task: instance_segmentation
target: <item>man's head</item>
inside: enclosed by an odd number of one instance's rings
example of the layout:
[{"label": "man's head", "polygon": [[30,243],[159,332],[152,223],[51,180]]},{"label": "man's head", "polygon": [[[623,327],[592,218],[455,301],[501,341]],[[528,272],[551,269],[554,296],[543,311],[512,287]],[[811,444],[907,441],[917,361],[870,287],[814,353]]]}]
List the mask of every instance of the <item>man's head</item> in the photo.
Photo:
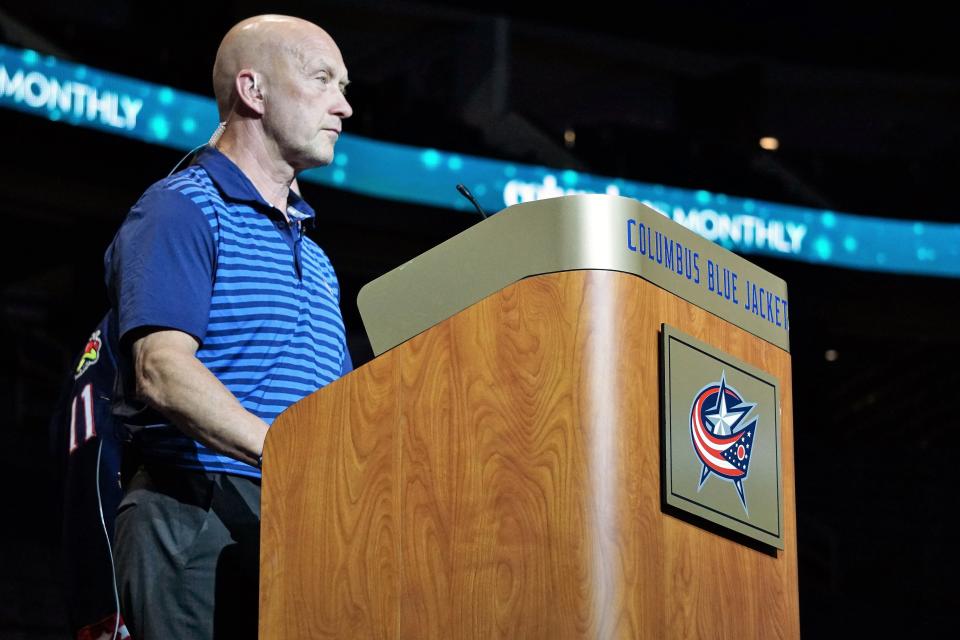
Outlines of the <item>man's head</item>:
[{"label": "man's head", "polygon": [[228,132],[243,137],[242,144],[258,146],[257,152],[267,154],[266,160],[288,164],[296,171],[332,162],[334,145],[339,136],[342,120],[353,113],[343,93],[348,81],[346,68],[337,45],[327,33],[315,24],[297,18],[275,15],[265,15],[247,19],[232,27],[220,44],[213,70],[213,83],[221,120],[229,123]]}]

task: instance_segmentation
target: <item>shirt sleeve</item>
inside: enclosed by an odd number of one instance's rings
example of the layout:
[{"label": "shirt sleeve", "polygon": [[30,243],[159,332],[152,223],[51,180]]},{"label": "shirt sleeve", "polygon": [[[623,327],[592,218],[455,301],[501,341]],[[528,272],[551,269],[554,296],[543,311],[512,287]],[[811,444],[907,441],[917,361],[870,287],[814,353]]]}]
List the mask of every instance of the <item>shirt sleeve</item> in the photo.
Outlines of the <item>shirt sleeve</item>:
[{"label": "shirt sleeve", "polygon": [[202,209],[185,194],[155,186],[146,192],[130,211],[105,256],[107,287],[119,321],[118,332],[121,344],[130,332],[143,327],[153,327],[180,330],[194,337],[202,344],[209,319],[216,254],[213,231]]}]

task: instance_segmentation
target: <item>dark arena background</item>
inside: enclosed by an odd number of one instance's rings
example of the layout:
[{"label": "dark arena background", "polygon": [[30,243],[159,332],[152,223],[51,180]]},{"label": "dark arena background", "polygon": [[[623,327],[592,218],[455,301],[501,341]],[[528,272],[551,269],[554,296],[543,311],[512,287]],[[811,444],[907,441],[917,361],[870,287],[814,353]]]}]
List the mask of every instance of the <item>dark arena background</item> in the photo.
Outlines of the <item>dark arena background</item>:
[{"label": "dark arena background", "polygon": [[[801,631],[805,637],[935,637],[949,630],[958,599],[954,485],[958,470],[958,303],[960,267],[957,245],[960,126],[960,58],[953,21],[900,3],[861,9],[824,2],[734,7],[706,2],[534,4],[491,1],[149,2],[6,2],[0,10],[0,45],[182,91],[211,97],[210,70],[221,35],[242,17],[268,12],[298,15],[324,26],[340,44],[352,81],[348,95],[356,114],[345,123],[345,135],[553,169],[881,219],[892,225],[874,240],[895,248],[903,229],[953,229],[954,249],[917,256],[940,272],[836,266],[839,247],[812,260],[757,253],[745,257],[786,280],[790,290],[794,396]],[[0,563],[0,638],[69,638],[57,559],[60,524],[48,425],[52,408],[72,359],[106,308],[102,255],[129,206],[183,157],[183,150],[0,107],[0,213],[5,235],[0,287],[0,319],[7,356],[0,371],[4,471]],[[477,222],[468,209],[425,205],[305,181],[301,187],[320,217],[313,236],[329,255],[340,276],[351,352],[358,366],[372,357],[354,301],[360,286]],[[434,188],[454,193],[454,181],[440,175]],[[385,174],[404,168],[386,165],[369,167]]]}]

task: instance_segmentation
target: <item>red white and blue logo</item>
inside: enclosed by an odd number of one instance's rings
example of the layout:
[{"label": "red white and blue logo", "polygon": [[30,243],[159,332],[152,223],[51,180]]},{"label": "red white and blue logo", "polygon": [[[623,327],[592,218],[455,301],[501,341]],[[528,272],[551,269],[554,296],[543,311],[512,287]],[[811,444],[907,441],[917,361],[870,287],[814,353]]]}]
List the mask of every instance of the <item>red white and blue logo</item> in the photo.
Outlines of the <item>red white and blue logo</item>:
[{"label": "red white and blue logo", "polygon": [[691,436],[694,450],[702,464],[698,492],[710,475],[714,474],[734,484],[745,511],[748,511],[743,485],[743,481],[747,479],[758,420],[745,421],[757,403],[746,402],[738,391],[726,383],[724,370],[719,381],[710,383],[697,393],[692,403],[690,419]]}]

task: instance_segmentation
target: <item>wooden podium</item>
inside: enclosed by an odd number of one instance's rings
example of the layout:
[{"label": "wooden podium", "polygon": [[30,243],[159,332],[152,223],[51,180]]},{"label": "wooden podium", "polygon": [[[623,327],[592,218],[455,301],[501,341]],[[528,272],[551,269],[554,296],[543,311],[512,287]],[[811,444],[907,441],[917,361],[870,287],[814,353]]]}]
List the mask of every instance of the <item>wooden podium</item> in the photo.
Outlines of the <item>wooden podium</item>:
[{"label": "wooden podium", "polygon": [[[737,317],[730,302],[697,298],[681,264],[680,276],[640,251],[639,232],[661,233],[706,257],[779,287],[778,281],[747,262],[699,238],[635,201],[609,196],[577,196],[513,206],[376,281],[361,296],[361,306],[378,358],[286,410],[269,430],[264,457],[261,549],[260,638],[525,638],[796,638],[799,634],[790,359],[785,335]],[[760,550],[664,512],[661,471],[660,331],[664,322],[774,376],[781,386],[783,550]]]}]

